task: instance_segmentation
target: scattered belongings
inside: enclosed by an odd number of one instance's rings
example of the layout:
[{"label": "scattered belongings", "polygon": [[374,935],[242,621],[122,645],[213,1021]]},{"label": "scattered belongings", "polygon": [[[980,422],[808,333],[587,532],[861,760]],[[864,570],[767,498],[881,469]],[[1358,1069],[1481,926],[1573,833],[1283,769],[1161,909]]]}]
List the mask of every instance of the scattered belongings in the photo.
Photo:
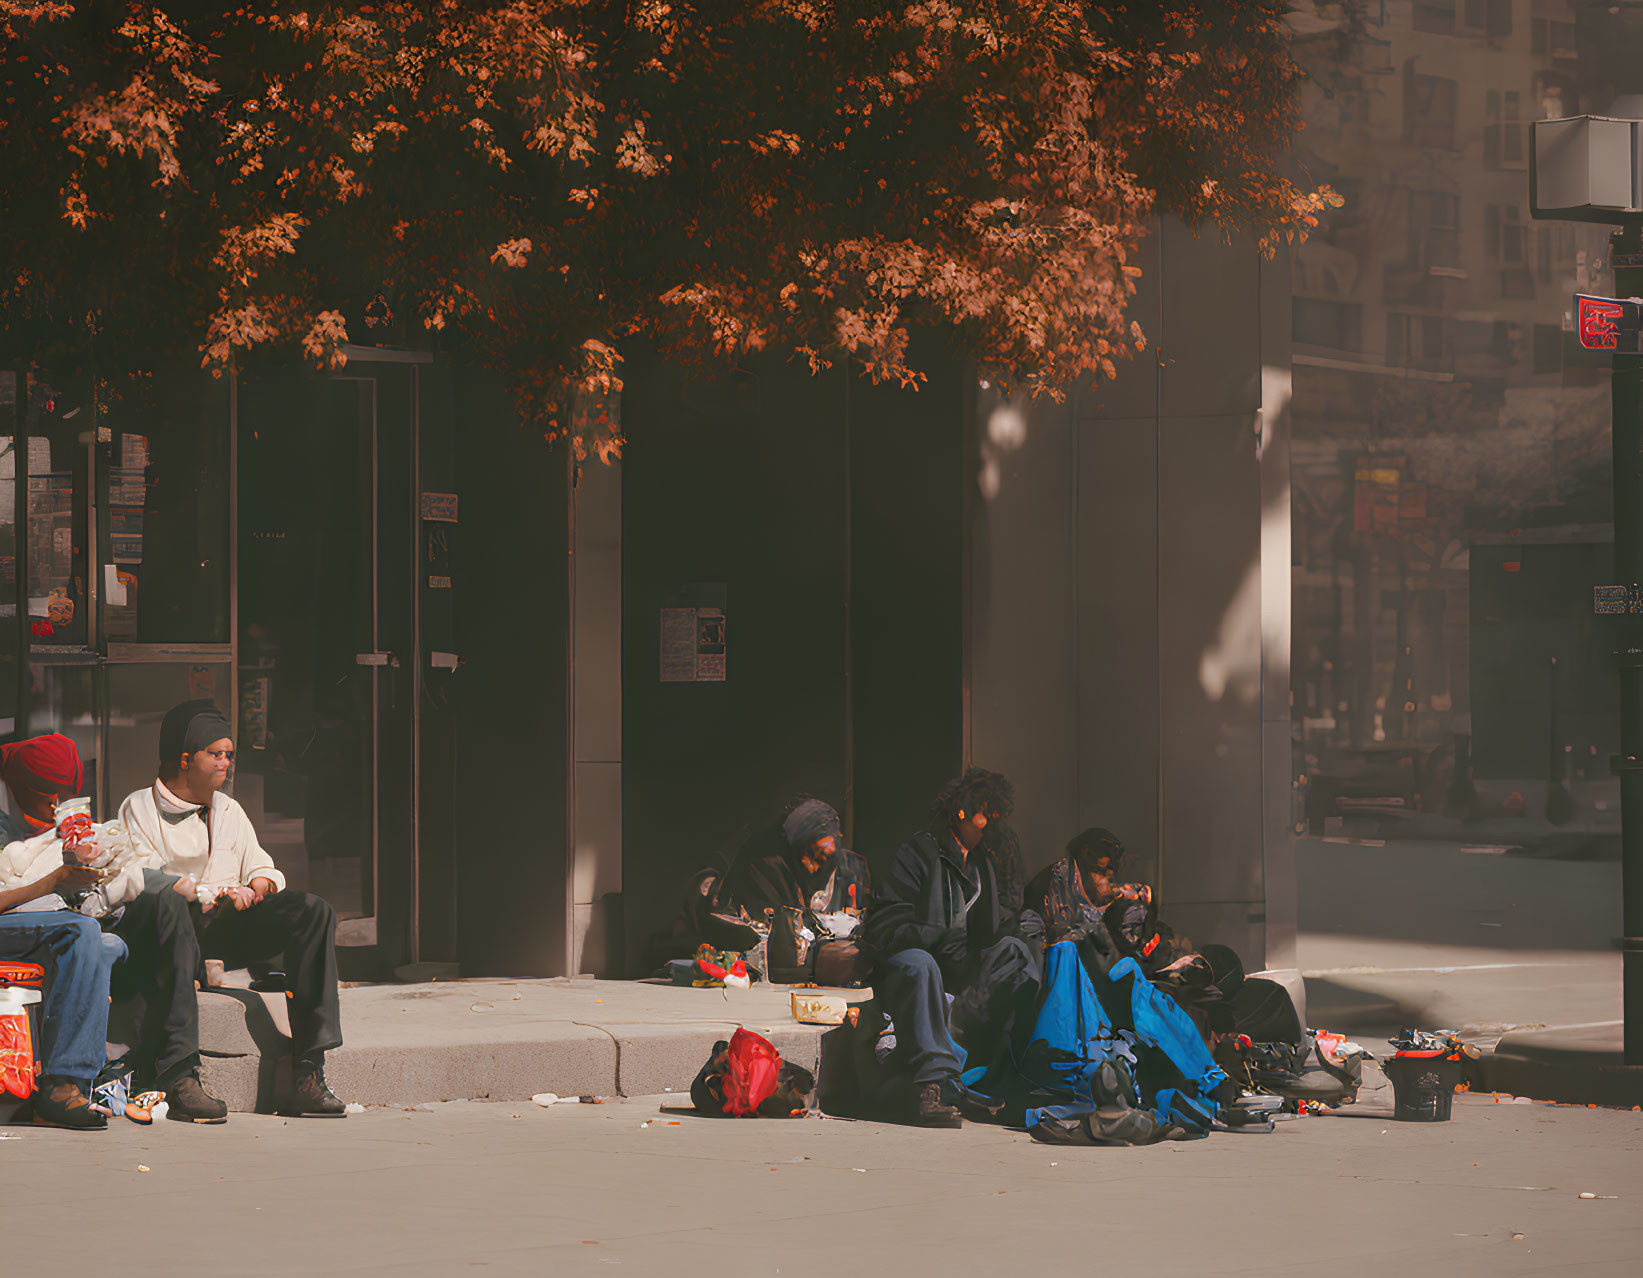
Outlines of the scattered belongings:
[{"label": "scattered belongings", "polygon": [[745,956],[739,952],[719,950],[704,942],[697,949],[692,960],[673,960],[667,965],[672,984],[708,988],[723,987],[750,988],[752,978]]},{"label": "scattered belongings", "polygon": [[1336,1033],[1309,1030],[1301,1043],[1251,1041],[1247,1035],[1226,1036],[1215,1051],[1218,1062],[1245,1091],[1274,1096],[1289,1102],[1277,1112],[1300,1113],[1304,1108],[1331,1107],[1354,1104],[1362,1081],[1362,1062],[1372,1057],[1365,1049]]},{"label": "scattered belongings", "polygon": [[704,1115],[743,1117],[801,1117],[807,1112],[816,1081],[810,1071],[784,1061],[769,1040],[745,1028],[738,1028],[729,1041],[716,1042],[711,1055],[691,1085],[691,1097],[696,1110]]}]

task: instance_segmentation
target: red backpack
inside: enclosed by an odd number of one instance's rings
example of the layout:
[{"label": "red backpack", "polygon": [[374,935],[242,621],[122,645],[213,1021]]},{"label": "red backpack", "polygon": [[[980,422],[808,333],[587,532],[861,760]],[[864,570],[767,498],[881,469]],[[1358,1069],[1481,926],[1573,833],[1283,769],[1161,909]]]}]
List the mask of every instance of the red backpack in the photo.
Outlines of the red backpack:
[{"label": "red backpack", "polygon": [[735,1116],[752,1116],[757,1114],[759,1106],[775,1092],[782,1063],[780,1055],[767,1039],[745,1028],[738,1028],[730,1040],[723,1079],[724,1111]]}]

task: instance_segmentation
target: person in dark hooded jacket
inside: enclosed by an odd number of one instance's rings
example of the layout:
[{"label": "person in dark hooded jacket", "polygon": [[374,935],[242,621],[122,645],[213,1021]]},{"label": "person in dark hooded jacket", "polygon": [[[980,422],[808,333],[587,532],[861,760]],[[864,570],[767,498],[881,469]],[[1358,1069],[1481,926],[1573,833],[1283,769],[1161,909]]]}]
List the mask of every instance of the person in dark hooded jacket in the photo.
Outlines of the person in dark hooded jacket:
[{"label": "person in dark hooded jacket", "polygon": [[957,1080],[964,1063],[985,1065],[1007,1042],[1019,1012],[1030,1009],[1039,985],[1039,956],[1029,937],[1023,936],[1019,919],[1004,908],[993,859],[978,850],[988,825],[1010,815],[1014,789],[1003,775],[974,767],[945,786],[933,805],[930,827],[901,846],[887,875],[877,888],[863,924],[867,943],[883,956],[873,977],[877,999],[895,1026],[896,1046],[887,1063],[892,1073],[911,1085],[895,1103],[903,1120],[925,1126],[959,1126],[965,1095]]},{"label": "person in dark hooded jacket", "polygon": [[710,914],[732,917],[743,912],[756,923],[771,922],[770,980],[845,985],[861,984],[870,964],[855,938],[860,911],[866,906],[870,882],[866,860],[842,845],[842,829],[836,810],[820,799],[804,797],[790,804],[780,820],[748,837],[703,901]]},{"label": "person in dark hooded jacket", "polygon": [[791,806],[778,824],[760,831],[747,841],[725,875],[725,886],[730,898],[756,916],[768,907],[796,907],[822,914],[858,911],[866,905],[870,874],[864,858],[842,845],[842,830],[836,810],[820,799],[806,798]]}]

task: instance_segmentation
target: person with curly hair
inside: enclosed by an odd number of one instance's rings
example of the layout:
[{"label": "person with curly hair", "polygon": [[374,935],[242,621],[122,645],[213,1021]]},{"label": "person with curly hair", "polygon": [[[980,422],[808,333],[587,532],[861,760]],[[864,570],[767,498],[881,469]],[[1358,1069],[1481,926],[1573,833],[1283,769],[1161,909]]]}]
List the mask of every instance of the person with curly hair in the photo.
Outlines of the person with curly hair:
[{"label": "person with curly hair", "polygon": [[883,956],[873,981],[878,1000],[893,1022],[896,1044],[888,1059],[894,1116],[919,1126],[954,1127],[962,1125],[962,1109],[978,1112],[958,1081],[963,1064],[984,1065],[1007,1046],[1019,1013],[1029,1013],[1041,979],[1038,948],[1022,932],[1018,916],[1005,909],[993,860],[979,849],[988,827],[1010,816],[1014,797],[1012,784],[1001,774],[973,767],[945,785],[933,804],[929,826],[902,845],[868,909],[864,926],[867,942]]}]

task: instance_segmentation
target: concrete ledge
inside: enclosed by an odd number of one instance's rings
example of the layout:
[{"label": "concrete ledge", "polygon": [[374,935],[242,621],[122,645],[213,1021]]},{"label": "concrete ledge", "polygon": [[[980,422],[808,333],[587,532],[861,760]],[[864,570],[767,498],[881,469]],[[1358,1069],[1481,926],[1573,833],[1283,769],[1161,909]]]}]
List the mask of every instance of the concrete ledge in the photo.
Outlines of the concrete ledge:
[{"label": "concrete ledge", "polygon": [[[622,1096],[685,1092],[716,1043],[743,1025],[768,1037],[786,1059],[815,1071],[824,1027],[797,1024],[791,1017],[789,988],[759,987],[745,991],[688,988],[648,982],[607,982],[590,979],[469,981],[357,986],[341,990],[344,1045],[327,1056],[328,1082],[345,1101],[371,1105],[402,1105],[455,1100],[526,1100],[535,1094]],[[282,1106],[290,1089],[290,1047],[284,997],[215,987],[200,996],[202,1080],[236,1112],[269,1112]],[[134,1028],[117,1013],[111,1018],[111,1051],[132,1040]],[[870,990],[846,991],[854,1002],[870,997]]]},{"label": "concrete ledge", "polygon": [[1627,1108],[1643,1105],[1643,1067],[1624,1064],[1622,1025],[1616,1022],[1602,1025],[1513,1032],[1502,1037],[1494,1052],[1483,1057],[1485,1087],[1491,1091],[1574,1104],[1611,1106]]},{"label": "concrete ledge", "polygon": [[[624,1096],[686,1091],[717,1040],[729,1038],[740,1024],[767,1036],[788,1060],[815,1069],[823,1027],[799,1025],[791,1019],[788,989],[759,987],[746,991],[688,988],[648,982],[609,982],[590,979],[462,981],[352,987],[342,990],[343,1047],[328,1055],[327,1074],[333,1089],[347,1101],[378,1106],[467,1099],[525,1100],[534,1094]],[[221,1078],[231,1109],[276,1108],[289,1086],[288,1041],[258,1035],[263,1060],[254,1086],[245,1071],[229,1069],[227,1060],[209,1060],[204,1067],[209,1086]],[[868,998],[867,991],[851,991],[851,998]],[[247,1024],[256,1031],[254,1008]]]}]

